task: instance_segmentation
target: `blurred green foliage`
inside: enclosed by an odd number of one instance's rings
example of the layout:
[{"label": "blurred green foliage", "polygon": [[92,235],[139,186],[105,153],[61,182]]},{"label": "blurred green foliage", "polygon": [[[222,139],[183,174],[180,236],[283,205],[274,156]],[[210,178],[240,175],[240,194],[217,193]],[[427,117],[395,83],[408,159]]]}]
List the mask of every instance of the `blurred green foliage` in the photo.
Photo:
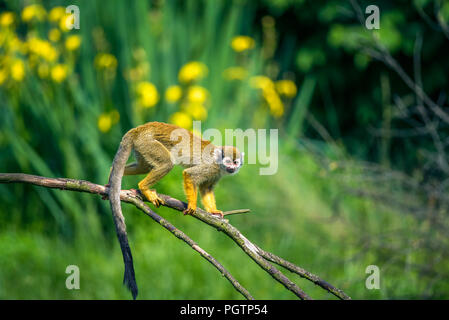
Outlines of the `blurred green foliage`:
[{"label": "blurred green foliage", "polygon": [[[423,165],[415,149],[427,142],[421,139],[411,146],[392,139],[387,150],[382,154],[383,137],[374,137],[367,128],[380,126],[385,122],[380,80],[385,69],[357,49],[361,40],[370,41],[366,31],[355,20],[350,2],[290,0],[238,1],[49,1],[1,1],[0,120],[0,172],[21,172],[45,176],[83,179],[102,184],[106,183],[110,165],[121,137],[128,129],[148,121],[170,121],[189,128],[192,120],[203,120],[203,128],[279,128],[281,133],[279,172],[272,176],[259,176],[257,165],[246,165],[237,176],[221,181],[215,192],[219,209],[251,208],[252,214],[230,217],[231,222],[258,245],[296,263],[342,289],[355,299],[417,298],[422,297],[447,298],[448,283],[443,281],[430,282],[415,265],[425,264],[432,252],[407,250],[410,242],[388,238],[400,233],[405,240],[416,239],[418,230],[428,227],[395,209],[378,206],[371,201],[348,195],[342,187],[340,173],[348,174],[348,184],[356,188],[371,187],[373,183],[356,181],[359,160],[382,162],[385,156],[395,168],[410,172]],[[0,186],[0,299],[106,299],[129,298],[130,294],[121,286],[123,266],[108,203],[91,195],[14,184]],[[123,205],[142,299],[241,299],[240,295],[201,257],[131,206]],[[432,1],[399,1],[394,5],[387,1],[377,1],[381,11],[381,26],[377,38],[403,63],[412,58],[416,33],[420,33],[429,41],[423,52],[422,67],[425,89],[433,97],[447,87],[448,51],[439,50],[445,35],[434,32],[420,17],[420,10],[427,10]],[[218,259],[257,299],[291,299],[296,298],[251,262],[227,237],[193,219],[163,207],[156,211],[167,218]],[[72,4],[80,6],[80,30],[64,30],[64,16],[54,10],[55,21],[51,21],[52,8]],[[155,187],[159,191],[184,200],[180,171],[177,167]],[[65,288],[65,267],[72,264],[79,265],[81,272],[81,290],[70,291]],[[371,264],[379,265],[382,273],[381,290],[367,290],[365,268]],[[309,282],[291,276],[314,298],[330,299],[335,298]],[[312,114],[328,131],[335,143],[316,141],[321,138],[306,117]],[[304,139],[310,142],[328,160],[324,166],[308,148],[297,147]],[[389,83],[391,92],[404,93],[405,87],[393,74]],[[443,259],[430,269],[436,273],[448,270],[447,261]],[[124,188],[134,188],[141,177],[125,177]],[[349,165],[347,170],[332,162],[342,154]],[[449,20],[449,6],[444,4],[440,12],[445,21]],[[44,15],[37,6],[24,15],[30,4],[43,4]],[[12,13],[12,23],[8,23],[7,11]]]}]

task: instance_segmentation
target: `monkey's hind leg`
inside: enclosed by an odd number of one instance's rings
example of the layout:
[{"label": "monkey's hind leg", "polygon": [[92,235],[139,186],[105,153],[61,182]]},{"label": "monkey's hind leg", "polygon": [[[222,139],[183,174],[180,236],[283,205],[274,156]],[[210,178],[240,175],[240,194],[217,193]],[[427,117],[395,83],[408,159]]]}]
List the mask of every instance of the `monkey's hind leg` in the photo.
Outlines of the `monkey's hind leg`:
[{"label": "monkey's hind leg", "polygon": [[210,185],[200,185],[200,187],[199,187],[203,205],[206,210],[207,211],[211,213],[211,214],[218,215],[222,218],[223,218],[223,211],[217,209],[216,206],[215,195],[214,197],[213,187]]},{"label": "monkey's hind leg", "polygon": [[197,207],[197,187],[193,180],[188,168],[183,171],[183,181],[184,191],[186,195],[188,204],[188,207],[183,211],[183,215],[192,214],[196,211]]},{"label": "monkey's hind leg", "polygon": [[146,143],[142,151],[136,148],[136,158],[138,162],[137,167],[144,167],[149,168],[149,173],[143,180],[138,183],[139,188],[144,196],[154,205],[157,207],[165,203],[157,194],[155,190],[150,190],[149,188],[165,176],[173,167],[173,163],[171,159],[170,152],[159,141],[154,140],[151,142]]}]

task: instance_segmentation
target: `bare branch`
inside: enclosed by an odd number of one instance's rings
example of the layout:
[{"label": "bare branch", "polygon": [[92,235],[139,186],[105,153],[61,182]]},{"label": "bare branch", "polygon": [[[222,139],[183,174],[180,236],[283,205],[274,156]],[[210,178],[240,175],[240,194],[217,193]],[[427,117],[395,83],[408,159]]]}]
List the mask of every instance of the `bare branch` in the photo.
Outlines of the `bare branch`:
[{"label": "bare branch", "polygon": [[[384,46],[380,43],[379,39],[372,35],[371,37],[374,43],[372,49],[367,43],[365,47],[360,47],[360,50],[375,59],[383,62],[396,73],[409,88],[431,109],[433,113],[437,115],[440,119],[449,124],[449,114],[436,103],[424,92],[423,88],[413,81],[413,79],[408,75],[397,61]],[[354,10],[356,13],[359,21],[363,26],[363,14],[360,6],[356,0],[350,0]]]},{"label": "bare branch", "polygon": [[[264,270],[287,289],[302,299],[312,299],[308,295],[274,266],[269,262],[273,262],[286,268],[313,282],[341,299],[351,299],[343,291],[334,287],[318,277],[299,267],[275,255],[265,251],[250,241],[236,228],[227,221],[198,208],[193,216],[199,220],[223,232],[228,236],[250,257]],[[235,289],[248,299],[254,299],[247,290],[240,285],[224,267],[209,254],[199,247],[195,242],[165,219],[161,217],[151,210],[143,201],[141,195],[134,191],[126,190],[121,190],[121,200],[133,204],[177,237],[185,242],[217,268],[231,283]],[[81,180],[58,178],[50,178],[18,173],[6,174],[0,173],[0,183],[28,183],[45,187],[74,191],[91,193],[100,195],[104,197],[108,195],[108,191],[106,187],[86,181]],[[165,202],[165,206],[182,212],[187,206],[187,204],[179,200],[163,194],[158,194]],[[249,209],[228,211],[227,214],[232,214],[248,212]]]},{"label": "bare branch", "polygon": [[349,300],[352,299],[341,290],[336,288],[332,285],[321,279],[317,276],[298,266],[272,253],[263,250],[259,248],[259,252],[264,258],[285,268],[292,272],[297,274],[302,277],[307,279],[331,293],[337,297],[344,300]]}]

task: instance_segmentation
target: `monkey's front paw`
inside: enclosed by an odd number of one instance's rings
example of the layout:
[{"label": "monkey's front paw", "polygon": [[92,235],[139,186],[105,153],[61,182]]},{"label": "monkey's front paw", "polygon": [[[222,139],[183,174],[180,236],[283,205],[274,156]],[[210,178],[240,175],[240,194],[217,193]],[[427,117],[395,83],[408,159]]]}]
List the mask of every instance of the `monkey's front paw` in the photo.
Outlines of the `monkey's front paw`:
[{"label": "monkey's front paw", "polygon": [[213,210],[209,212],[214,215],[218,215],[222,218],[224,217],[223,212],[224,211],[218,210]]},{"label": "monkey's front paw", "polygon": [[164,200],[160,198],[157,194],[155,190],[144,190],[142,192],[149,202],[150,202],[157,207],[158,207],[161,205],[165,204]]},{"label": "monkey's front paw", "polygon": [[143,198],[143,196],[141,192],[139,192],[141,191],[136,189],[130,188],[132,189],[129,189],[130,194],[134,196],[134,197]]},{"label": "monkey's front paw", "polygon": [[183,211],[183,214],[186,215],[192,215],[194,212],[195,214],[196,208],[193,208],[189,207]]}]

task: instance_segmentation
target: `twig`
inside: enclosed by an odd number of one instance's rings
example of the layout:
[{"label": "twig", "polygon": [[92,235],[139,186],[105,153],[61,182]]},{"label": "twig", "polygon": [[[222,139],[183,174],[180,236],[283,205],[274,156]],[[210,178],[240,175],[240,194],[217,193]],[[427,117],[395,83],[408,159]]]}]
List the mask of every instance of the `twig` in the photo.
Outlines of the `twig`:
[{"label": "twig", "polygon": [[223,212],[223,214],[224,216],[229,215],[237,214],[246,213],[250,212],[250,209],[239,209],[235,210],[227,211]]},{"label": "twig", "polygon": [[[244,252],[254,260],[258,265],[289,290],[302,299],[311,299],[307,294],[275,267],[270,262],[270,261],[285,267],[289,270],[294,272],[318,285],[341,299],[351,299],[343,291],[334,287],[318,277],[299,267],[275,255],[265,251],[251,242],[236,228],[227,222],[227,221],[198,208],[193,216],[205,223],[216,228],[217,230],[222,231],[238,244]],[[137,193],[127,190],[122,190],[121,195],[121,200],[133,204],[177,237],[185,242],[198,252],[211,263],[230,281],[234,288],[248,299],[252,299],[252,296],[231,276],[227,270],[212,257],[181,231],[175,227],[165,219],[161,217],[154,212],[143,202],[141,197]],[[81,180],[58,178],[50,178],[17,173],[18,174],[4,174],[0,173],[0,183],[28,183],[45,187],[98,194],[103,196],[107,195],[107,189],[103,186],[86,181]],[[181,201],[164,194],[158,194],[165,202],[165,206],[182,212],[188,205]],[[228,211],[227,214],[248,212],[247,209]]]}]

